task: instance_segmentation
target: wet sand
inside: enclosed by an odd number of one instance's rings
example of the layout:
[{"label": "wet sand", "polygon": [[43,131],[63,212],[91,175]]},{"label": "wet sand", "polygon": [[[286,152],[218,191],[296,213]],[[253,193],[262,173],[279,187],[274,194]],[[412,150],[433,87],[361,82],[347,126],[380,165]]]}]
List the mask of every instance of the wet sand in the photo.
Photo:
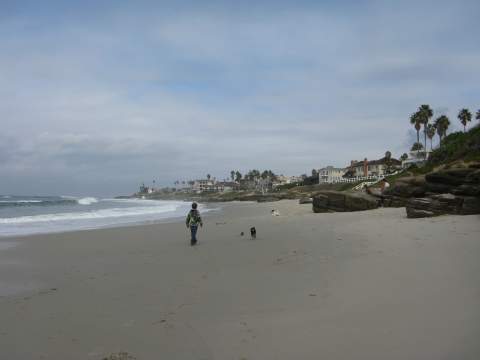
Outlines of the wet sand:
[{"label": "wet sand", "polygon": [[[222,205],[223,211],[205,216],[205,227],[199,231],[199,246],[190,247],[187,230],[182,222],[4,239],[0,239],[0,359],[101,359],[124,351],[133,359],[380,359],[480,359],[480,216],[446,216],[428,219],[406,219],[405,209],[383,209],[353,213],[313,214],[310,205],[298,205],[294,200],[267,204],[239,203]],[[251,225],[257,228],[257,240],[251,240],[248,236]],[[280,217],[270,216],[271,208],[279,209]]]}]

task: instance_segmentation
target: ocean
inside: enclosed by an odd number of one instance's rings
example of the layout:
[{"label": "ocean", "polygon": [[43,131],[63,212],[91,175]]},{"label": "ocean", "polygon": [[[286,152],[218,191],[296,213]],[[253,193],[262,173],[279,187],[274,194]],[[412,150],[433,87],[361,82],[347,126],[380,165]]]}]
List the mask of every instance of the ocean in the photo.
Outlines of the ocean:
[{"label": "ocean", "polygon": [[[60,232],[121,226],[155,222],[184,217],[190,209],[190,202],[138,199],[106,199],[91,197],[52,196],[24,196],[0,195],[0,236],[12,236]],[[200,204],[200,210],[207,210]]]}]

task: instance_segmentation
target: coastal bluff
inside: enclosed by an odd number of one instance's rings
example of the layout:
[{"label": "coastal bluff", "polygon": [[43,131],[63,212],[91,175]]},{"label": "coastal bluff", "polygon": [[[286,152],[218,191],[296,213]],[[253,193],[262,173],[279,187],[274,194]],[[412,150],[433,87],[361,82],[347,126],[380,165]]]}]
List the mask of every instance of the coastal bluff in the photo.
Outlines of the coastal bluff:
[{"label": "coastal bluff", "polygon": [[386,207],[391,202],[405,206],[408,218],[413,218],[430,217],[448,214],[463,215],[480,214],[480,163],[475,162],[468,165],[454,168],[443,169],[429,173],[423,176],[401,178],[389,189],[385,193],[385,201]]}]

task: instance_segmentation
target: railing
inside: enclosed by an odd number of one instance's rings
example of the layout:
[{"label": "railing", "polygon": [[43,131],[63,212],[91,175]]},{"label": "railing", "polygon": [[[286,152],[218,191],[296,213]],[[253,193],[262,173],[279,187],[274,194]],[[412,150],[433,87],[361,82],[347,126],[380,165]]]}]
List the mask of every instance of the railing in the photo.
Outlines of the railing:
[{"label": "railing", "polygon": [[353,183],[361,181],[367,182],[370,181],[377,182],[387,176],[392,176],[404,171],[405,170],[400,170],[393,173],[380,175],[373,175],[357,177],[349,178],[340,178],[334,179],[330,181],[320,182],[320,184],[329,183],[327,184],[342,183]]}]

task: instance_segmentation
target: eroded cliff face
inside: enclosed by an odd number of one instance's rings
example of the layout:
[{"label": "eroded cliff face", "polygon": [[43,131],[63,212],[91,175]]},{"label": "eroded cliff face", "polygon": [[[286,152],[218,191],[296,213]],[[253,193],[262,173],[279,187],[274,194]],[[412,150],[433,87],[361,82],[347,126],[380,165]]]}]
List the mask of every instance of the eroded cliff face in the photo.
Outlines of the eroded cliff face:
[{"label": "eroded cliff face", "polygon": [[436,171],[423,176],[400,178],[397,183],[385,192],[385,206],[405,206],[408,218],[428,217],[446,214],[456,214],[463,215],[480,213],[480,163],[477,162],[466,165],[463,164],[456,167]]}]

